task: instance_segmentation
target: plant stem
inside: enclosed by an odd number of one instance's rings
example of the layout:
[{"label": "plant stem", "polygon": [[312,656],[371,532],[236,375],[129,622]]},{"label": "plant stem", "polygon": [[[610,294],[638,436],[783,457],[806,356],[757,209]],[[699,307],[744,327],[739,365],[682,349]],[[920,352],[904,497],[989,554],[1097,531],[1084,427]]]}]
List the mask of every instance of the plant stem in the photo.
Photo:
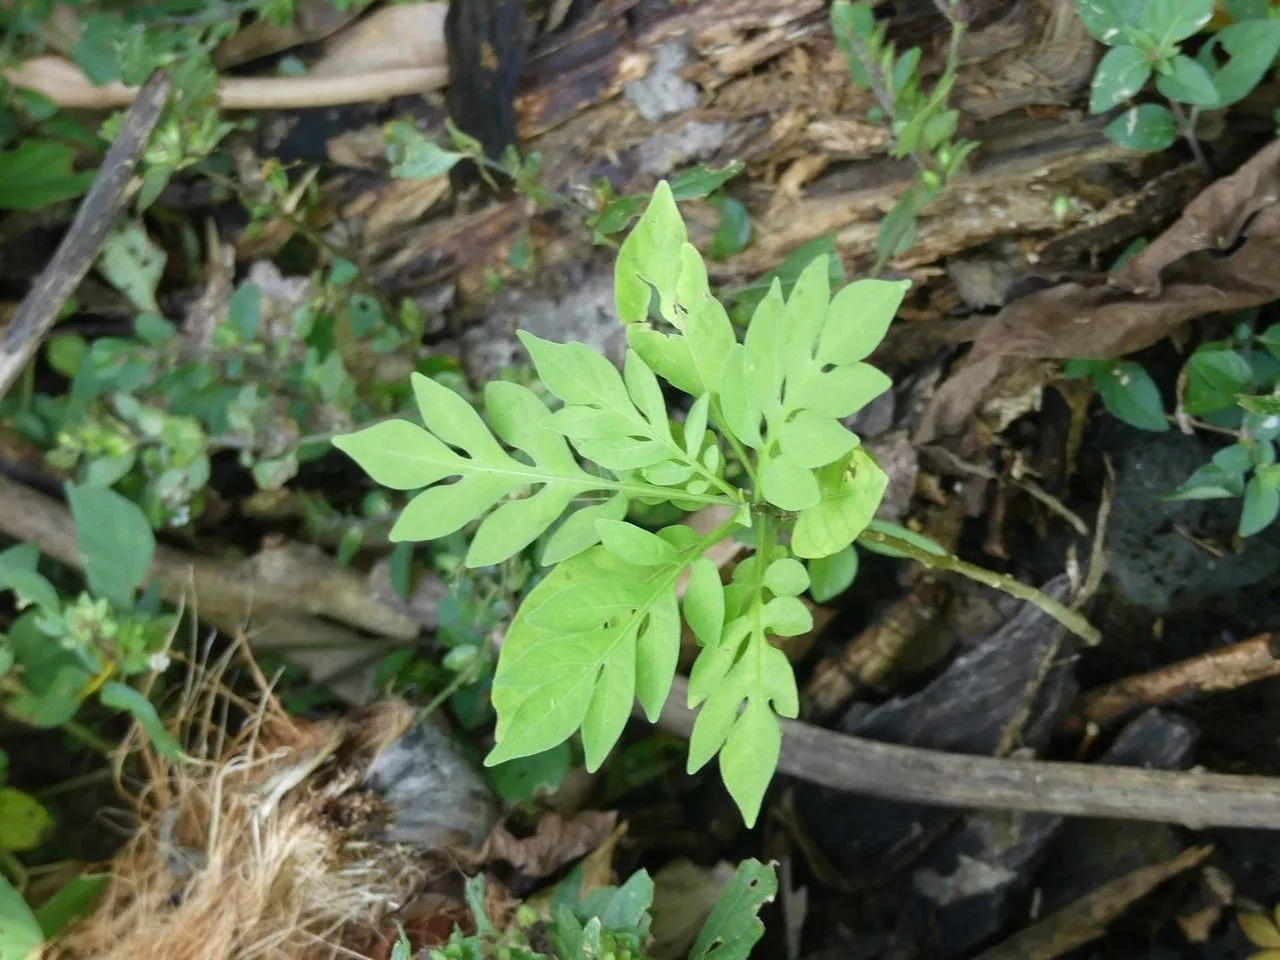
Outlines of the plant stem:
[{"label": "plant stem", "polygon": [[956,573],[1032,604],[1090,645],[1095,645],[1101,642],[1101,634],[1084,616],[1044,593],[1006,574],[1000,574],[962,560],[954,555],[934,553],[906,540],[878,530],[867,529],[859,535],[858,540],[884,547],[915,561],[930,569]]},{"label": "plant stem", "polygon": [[1179,134],[1185,139],[1189,146],[1197,163],[1207,176],[1212,176],[1213,172],[1196,134],[1196,125],[1199,114],[1199,107],[1188,107],[1170,99],[1169,102]]},{"label": "plant stem", "polygon": [[751,482],[752,489],[758,489],[757,475],[753,464],[746,449],[728,429],[724,427],[724,419],[719,400],[712,398],[712,417],[746,472]]}]

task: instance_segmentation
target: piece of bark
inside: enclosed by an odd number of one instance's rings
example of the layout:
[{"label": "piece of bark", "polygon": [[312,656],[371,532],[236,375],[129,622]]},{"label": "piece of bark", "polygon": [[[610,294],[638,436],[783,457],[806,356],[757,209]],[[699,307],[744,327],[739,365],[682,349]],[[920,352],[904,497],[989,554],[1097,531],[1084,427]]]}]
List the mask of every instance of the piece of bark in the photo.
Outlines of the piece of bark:
[{"label": "piece of bark", "polygon": [[[855,707],[838,726],[842,733],[879,741],[973,755],[998,755],[1024,743],[1040,749],[1076,693],[1068,658],[1059,656],[1062,630],[1047,614],[1026,603],[1008,621],[974,649],[956,659],[940,677],[913,696],[895,699],[868,711]],[[924,805],[886,803],[882,800],[803,785],[796,790],[796,806],[829,857],[855,874],[892,853],[899,857],[918,838],[931,836],[956,814],[951,810]],[[1062,577],[1043,588],[1058,600],[1068,593],[1067,579]]]},{"label": "piece of bark", "polygon": [[1132,905],[1166,881],[1203,863],[1213,852],[1214,847],[1205,845],[1191,848],[1164,863],[1140,868],[1095,890],[1071,905],[1033,925],[996,947],[982,953],[974,960],[1053,960],[1104,935],[1107,925]]},{"label": "piece of bark", "polygon": [[1073,710],[1060,725],[1060,733],[1078,734],[1091,725],[1106,726],[1147,707],[1175,704],[1203,696],[1232,690],[1280,675],[1280,636],[1267,633],[1141,674],[1125,678],[1108,685],[1084,692],[1078,697]]}]

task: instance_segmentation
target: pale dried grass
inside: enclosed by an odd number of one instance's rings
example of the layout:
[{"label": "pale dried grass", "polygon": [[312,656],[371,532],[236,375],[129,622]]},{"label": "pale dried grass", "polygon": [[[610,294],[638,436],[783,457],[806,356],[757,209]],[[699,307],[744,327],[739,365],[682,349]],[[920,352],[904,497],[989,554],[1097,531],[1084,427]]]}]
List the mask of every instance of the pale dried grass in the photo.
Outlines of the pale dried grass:
[{"label": "pale dried grass", "polygon": [[[362,837],[359,820],[376,821],[380,804],[359,788],[363,771],[372,758],[408,727],[413,711],[403,702],[387,701],[350,720],[307,722],[288,717],[242,644],[213,664],[196,656],[181,694],[175,730],[194,762],[171,763],[144,743],[128,763],[137,786],[128,792],[134,825],[130,840],[110,865],[113,878],[98,909],[47,950],[49,960],[142,960],[153,957],[168,960],[303,960],[360,955],[343,945],[366,936],[422,882],[420,869],[410,852]],[[233,661],[248,665],[258,693],[250,703],[232,693],[223,680]],[[247,715],[234,735],[228,732],[229,717]]]}]

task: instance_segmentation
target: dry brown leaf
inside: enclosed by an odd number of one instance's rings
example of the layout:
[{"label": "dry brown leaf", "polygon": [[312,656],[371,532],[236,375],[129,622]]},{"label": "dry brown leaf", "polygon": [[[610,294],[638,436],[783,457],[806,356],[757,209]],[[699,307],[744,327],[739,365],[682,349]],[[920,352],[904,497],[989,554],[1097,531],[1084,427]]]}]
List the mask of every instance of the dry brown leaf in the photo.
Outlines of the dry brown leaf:
[{"label": "dry brown leaf", "polygon": [[686,859],[678,859],[665,866],[655,874],[652,933],[653,941],[647,951],[660,960],[679,960],[686,957],[697,936],[724,888],[734,875],[734,865],[723,861],[711,868],[699,866]]},{"label": "dry brown leaf", "polygon": [[447,51],[444,36],[444,21],[448,3],[427,2],[411,4],[395,4],[382,7],[351,25],[329,41],[325,55],[310,68],[312,76],[350,76],[402,68],[433,67],[447,64]]},{"label": "dry brown leaf", "polygon": [[549,876],[561,868],[604,844],[609,838],[617,822],[617,812],[585,811],[568,818],[552,813],[542,814],[532,836],[517,838],[501,823],[494,829],[475,858],[481,865],[499,862],[511,865],[527,878],[538,879]]},{"label": "dry brown leaf", "polygon": [[914,439],[920,443],[959,432],[984,399],[995,382],[1028,365],[1028,359],[1116,358],[1154,344],[1182,323],[1212,313],[1243,309],[1280,299],[1280,171],[1280,139],[1262,150],[1238,171],[1211,184],[1188,205],[1180,219],[1112,276],[1062,283],[1015,301],[979,328],[970,356],[939,388]]}]

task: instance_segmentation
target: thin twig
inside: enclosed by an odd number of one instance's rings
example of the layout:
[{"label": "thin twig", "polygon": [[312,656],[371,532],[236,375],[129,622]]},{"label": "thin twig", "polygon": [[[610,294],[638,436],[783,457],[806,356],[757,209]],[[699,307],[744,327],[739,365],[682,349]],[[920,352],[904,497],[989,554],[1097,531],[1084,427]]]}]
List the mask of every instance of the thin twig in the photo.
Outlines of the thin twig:
[{"label": "thin twig", "polygon": [[[836,790],[942,807],[1019,811],[1179,824],[1195,829],[1214,826],[1280,829],[1280,778],[1154,770],[1125,767],[976,756],[890,744],[834,732],[797,721],[781,719],[782,743],[777,772]],[[657,724],[664,730],[687,738],[692,732],[695,714],[687,708],[687,680],[678,676]]]},{"label": "thin twig", "polygon": [[149,77],[129,111],[72,223],[54,255],[19,306],[0,343],[0,399],[5,394],[35,354],[65,304],[97,258],[117,218],[127,202],[136,167],[169,97],[172,84],[169,71],[157,70]]}]

